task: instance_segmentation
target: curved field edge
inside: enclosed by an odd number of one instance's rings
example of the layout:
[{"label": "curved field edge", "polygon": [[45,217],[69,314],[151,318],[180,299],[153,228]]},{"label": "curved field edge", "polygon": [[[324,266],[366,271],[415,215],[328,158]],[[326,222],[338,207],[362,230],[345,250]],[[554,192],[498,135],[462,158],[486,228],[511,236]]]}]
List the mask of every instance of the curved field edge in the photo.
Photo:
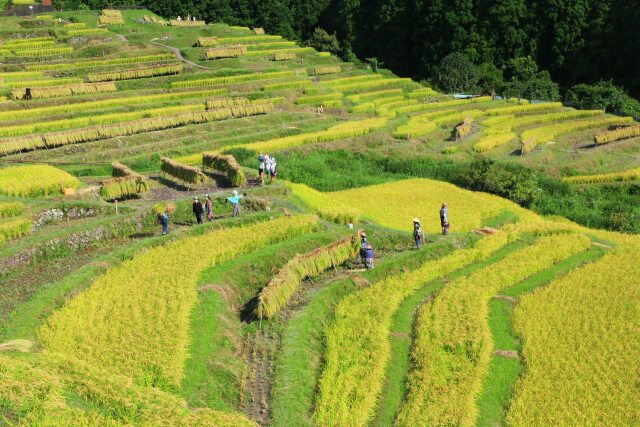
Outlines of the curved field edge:
[{"label": "curved field edge", "polygon": [[240,316],[243,309],[263,286],[270,280],[274,270],[278,270],[296,254],[330,242],[334,239],[333,233],[323,231],[305,235],[259,249],[203,271],[197,281],[198,297],[191,314],[189,355],[185,364],[185,375],[180,386],[180,393],[191,406],[225,410],[238,409],[240,402],[240,378],[244,361],[240,358],[243,329]]},{"label": "curved field edge", "polygon": [[453,244],[465,246],[472,243],[472,237],[465,236],[451,242],[439,242],[432,245],[428,251],[405,251],[381,260],[374,269],[326,284],[319,290],[310,292],[304,297],[307,302],[303,307],[292,314],[285,328],[280,355],[277,362],[271,398],[271,426],[314,426],[311,416],[316,395],[318,380],[321,372],[325,347],[324,334],[325,326],[333,322],[335,308],[341,300],[363,286],[369,286],[385,278],[399,273],[404,269],[414,270],[427,260],[444,256],[454,249]]},{"label": "curved field edge", "polygon": [[377,405],[376,416],[371,425],[384,426],[392,425],[401,406],[407,392],[406,387],[413,336],[413,332],[415,320],[415,314],[422,304],[437,296],[437,292],[449,282],[465,276],[494,263],[531,242],[531,236],[522,236],[521,238],[500,249],[485,260],[462,268],[432,282],[427,284],[408,297],[400,304],[393,317],[389,339],[391,347],[391,352],[385,375],[385,382]]},{"label": "curved field edge", "polygon": [[598,260],[572,272],[523,297],[514,312],[514,329],[521,338],[524,358],[526,362],[524,375],[516,384],[514,397],[506,417],[507,422],[514,425],[569,424],[591,425],[600,424],[625,426],[637,424],[640,419],[640,391],[637,386],[640,374],[636,368],[640,355],[640,342],[637,338],[640,322],[637,302],[640,298],[640,288],[637,281],[638,275],[640,241],[635,237],[619,237],[621,244]]},{"label": "curved field edge", "polygon": [[[489,326],[491,330],[494,351],[501,350],[520,352],[521,346],[518,338],[514,333],[511,322],[514,308],[517,304],[517,300],[522,295],[535,289],[540,286],[544,286],[575,269],[595,261],[605,254],[605,250],[595,245],[590,248],[558,263],[550,268],[523,281],[516,285],[501,292],[501,296],[493,298],[489,304]],[[488,372],[483,381],[482,390],[477,399],[478,415],[477,425],[504,425],[506,412],[513,393],[514,386],[523,369],[523,365],[519,354],[509,357],[498,355],[494,353],[491,357]],[[509,297],[514,299],[503,298]]]}]

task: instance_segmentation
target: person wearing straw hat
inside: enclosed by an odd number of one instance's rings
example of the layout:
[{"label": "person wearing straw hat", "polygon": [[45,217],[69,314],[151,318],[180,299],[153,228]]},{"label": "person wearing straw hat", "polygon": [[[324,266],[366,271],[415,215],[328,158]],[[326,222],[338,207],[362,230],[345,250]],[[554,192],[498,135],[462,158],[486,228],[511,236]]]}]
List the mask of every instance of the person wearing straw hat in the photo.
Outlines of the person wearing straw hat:
[{"label": "person wearing straw hat", "polygon": [[206,216],[208,221],[212,221],[212,202],[209,195],[207,193],[205,196],[205,201],[204,205]]},{"label": "person wearing straw hat", "polygon": [[414,218],[413,221],[413,235],[416,246],[418,250],[420,249],[421,245],[421,244],[424,240],[424,234],[421,228],[420,221],[418,218]]},{"label": "person wearing straw hat", "polygon": [[446,202],[443,202],[440,211],[440,217],[442,230],[442,234],[445,235],[449,234],[448,210],[447,206],[448,206]]}]

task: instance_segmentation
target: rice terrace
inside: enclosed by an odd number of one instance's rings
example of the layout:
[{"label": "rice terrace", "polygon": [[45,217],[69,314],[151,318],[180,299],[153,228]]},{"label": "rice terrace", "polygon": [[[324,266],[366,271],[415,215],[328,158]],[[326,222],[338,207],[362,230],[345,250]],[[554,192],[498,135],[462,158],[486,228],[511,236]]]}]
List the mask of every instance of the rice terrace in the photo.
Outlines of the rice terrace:
[{"label": "rice terrace", "polygon": [[[467,37],[418,20],[455,18],[435,13],[437,2],[378,2],[387,8],[340,0],[316,2],[323,12],[312,13],[312,2],[238,0],[207,6],[191,2],[73,1],[36,4],[28,0],[0,1],[0,191],[0,426],[640,426],[640,116],[637,41],[606,40],[630,49],[611,74],[593,62],[602,73],[587,80],[572,52],[545,48],[543,31],[525,38],[495,33],[478,18],[462,30],[485,37],[443,42],[445,37]],[[611,15],[583,27],[586,41],[601,23],[625,15],[625,6],[606,0]],[[504,54],[502,38],[512,36],[526,49],[516,55]],[[399,10],[417,17],[414,29],[393,20]],[[405,32],[431,28],[433,38],[408,39]],[[408,66],[408,52],[422,52],[421,60]],[[627,26],[637,27],[637,21],[629,11]],[[577,71],[565,72],[560,57]]]}]

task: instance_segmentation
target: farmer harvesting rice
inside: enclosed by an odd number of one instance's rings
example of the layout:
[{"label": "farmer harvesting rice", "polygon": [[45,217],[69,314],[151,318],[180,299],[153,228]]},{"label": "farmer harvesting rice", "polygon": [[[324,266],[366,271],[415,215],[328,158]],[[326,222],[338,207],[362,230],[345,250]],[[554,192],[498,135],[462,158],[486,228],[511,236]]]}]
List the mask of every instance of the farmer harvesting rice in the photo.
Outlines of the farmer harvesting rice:
[{"label": "farmer harvesting rice", "polygon": [[213,220],[212,219],[212,202],[208,194],[206,195],[205,196],[205,201],[204,205],[207,219],[209,221]]},{"label": "farmer harvesting rice", "polygon": [[448,215],[447,203],[443,201],[440,211],[440,218],[442,230],[442,235],[447,235],[449,232],[449,224],[447,215]]},{"label": "farmer harvesting rice", "polygon": [[270,175],[271,181],[274,181],[276,178],[276,171],[277,163],[275,158],[272,158],[271,161],[271,168]]},{"label": "farmer harvesting rice", "polygon": [[371,270],[373,267],[373,263],[374,253],[373,248],[371,244],[367,243],[365,247],[365,265],[366,269]]},{"label": "farmer harvesting rice", "polygon": [[272,160],[268,154],[265,154],[264,158],[265,164],[265,175],[270,178],[272,165]]},{"label": "farmer harvesting rice", "polygon": [[414,218],[413,221],[413,235],[416,246],[419,251],[422,242],[423,242],[424,238],[424,234],[421,228],[420,222],[418,218]]},{"label": "farmer harvesting rice", "polygon": [[363,229],[359,233],[361,239],[360,248],[356,261],[358,264],[362,262],[366,265],[366,247],[368,243],[368,240],[366,234]]},{"label": "farmer harvesting rice", "polygon": [[202,204],[199,199],[198,197],[194,197],[194,201],[192,205],[192,210],[196,218],[197,222],[197,224],[202,224],[202,217],[204,210]]},{"label": "farmer harvesting rice", "polygon": [[265,168],[265,159],[263,155],[264,154],[259,154],[258,159],[258,164],[259,178],[261,183],[263,183],[263,175]]}]

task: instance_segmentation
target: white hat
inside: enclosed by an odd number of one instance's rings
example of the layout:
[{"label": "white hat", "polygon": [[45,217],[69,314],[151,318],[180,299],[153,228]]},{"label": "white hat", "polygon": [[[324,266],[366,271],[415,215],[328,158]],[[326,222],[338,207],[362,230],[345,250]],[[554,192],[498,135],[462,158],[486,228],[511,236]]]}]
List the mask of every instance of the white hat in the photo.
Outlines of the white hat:
[{"label": "white hat", "polygon": [[233,190],[233,194],[235,198],[236,197],[238,196],[238,192],[235,190]]},{"label": "white hat", "polygon": [[414,223],[418,223],[421,221],[417,218],[414,218],[413,221]]}]

